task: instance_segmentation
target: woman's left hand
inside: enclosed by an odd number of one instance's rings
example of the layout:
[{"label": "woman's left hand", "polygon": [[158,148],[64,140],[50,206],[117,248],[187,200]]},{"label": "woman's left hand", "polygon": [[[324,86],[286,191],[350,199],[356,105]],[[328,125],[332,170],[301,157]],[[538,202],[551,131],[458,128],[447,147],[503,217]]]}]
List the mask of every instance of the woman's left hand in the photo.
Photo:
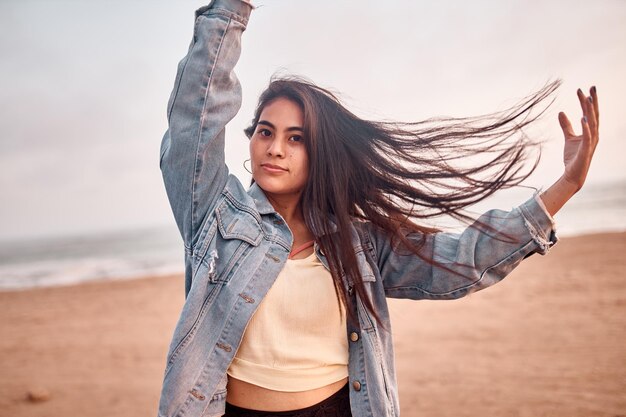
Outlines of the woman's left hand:
[{"label": "woman's left hand", "polygon": [[581,121],[582,135],[576,135],[568,118],[563,112],[558,113],[559,122],[565,136],[564,155],[565,168],[564,173],[558,181],[540,195],[543,202],[548,212],[553,215],[583,186],[590,166],[593,155],[599,140],[599,104],[595,86],[590,89],[590,94],[588,98],[579,88],[577,93],[583,112],[583,117]]},{"label": "woman's left hand", "polygon": [[577,191],[582,187],[585,181],[593,155],[599,139],[599,106],[597,94],[595,86],[590,89],[590,96],[586,97],[582,90],[578,89],[577,93],[583,112],[583,117],[581,121],[582,133],[583,134],[576,136],[571,124],[565,113],[559,112],[559,121],[565,137],[564,156],[565,171],[563,176],[564,180],[572,184]]}]

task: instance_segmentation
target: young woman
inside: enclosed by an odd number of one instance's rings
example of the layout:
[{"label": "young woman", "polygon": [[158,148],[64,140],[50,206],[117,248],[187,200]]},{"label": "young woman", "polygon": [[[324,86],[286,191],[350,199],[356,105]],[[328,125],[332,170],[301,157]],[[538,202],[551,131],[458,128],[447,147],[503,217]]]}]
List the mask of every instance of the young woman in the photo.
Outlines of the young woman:
[{"label": "young woman", "polygon": [[[373,122],[356,118],[329,92],[301,79],[275,79],[261,96],[252,124],[245,132],[250,139],[250,164],[254,182],[247,191],[224,164],[225,126],[240,109],[241,90],[233,69],[240,55],[240,42],[253,6],[241,0],[216,0],[196,12],[194,35],[187,55],[180,63],[168,110],[169,127],[162,141],[160,163],[168,196],[185,248],[185,303],[168,352],[158,416],[399,416],[399,409],[387,297],[419,299],[455,299],[497,283],[525,258],[534,253],[545,254],[556,241],[552,217],[583,184],[598,140],[598,99],[593,87],[588,98],[580,89],[578,95],[583,112],[582,135],[577,136],[564,113],[558,115],[565,137],[565,171],[556,183],[509,212],[493,210],[486,213],[460,234],[444,233],[416,225],[412,220],[443,213],[463,219],[462,209],[500,189],[518,184],[533,170],[524,163],[529,146],[520,129],[533,120],[528,113],[553,92],[559,83],[552,83],[509,111],[481,118],[441,120],[409,124]],[[480,153],[488,160],[473,167],[458,167],[457,159]]]}]

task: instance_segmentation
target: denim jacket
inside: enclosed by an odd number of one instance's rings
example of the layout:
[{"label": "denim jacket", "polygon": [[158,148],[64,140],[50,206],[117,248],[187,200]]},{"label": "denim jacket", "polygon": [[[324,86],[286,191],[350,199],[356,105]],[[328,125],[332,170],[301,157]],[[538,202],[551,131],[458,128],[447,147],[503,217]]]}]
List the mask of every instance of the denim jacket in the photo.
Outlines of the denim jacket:
[{"label": "denim jacket", "polygon": [[[241,87],[233,71],[240,54],[240,42],[253,6],[240,0],[216,0],[196,11],[193,37],[187,54],[180,63],[167,110],[169,127],[163,138],[160,151],[160,166],[170,204],[184,243],[185,255],[185,302],[169,347],[158,413],[159,417],[201,417],[222,416],[225,411],[227,370],[237,350],[248,322],[284,265],[291,249],[293,236],[285,221],[274,209],[261,189],[255,184],[248,190],[229,172],[224,160],[225,126],[238,112],[241,102]],[[553,222],[537,198],[532,198],[510,212],[491,210],[478,220],[515,238],[503,241],[470,226],[460,234],[438,233],[427,235],[423,252],[447,268],[435,267],[415,256],[397,252],[388,235],[367,222],[355,221],[352,225],[352,243],[367,292],[382,320],[383,327],[372,318],[344,275],[344,283],[353,298],[358,325],[348,324],[350,405],[354,416],[399,416],[399,404],[387,297],[418,299],[455,299],[489,286],[504,278],[522,259],[534,253],[545,254],[556,241]],[[315,254],[328,269],[326,257],[315,244]],[[463,267],[460,274],[450,273]]]}]

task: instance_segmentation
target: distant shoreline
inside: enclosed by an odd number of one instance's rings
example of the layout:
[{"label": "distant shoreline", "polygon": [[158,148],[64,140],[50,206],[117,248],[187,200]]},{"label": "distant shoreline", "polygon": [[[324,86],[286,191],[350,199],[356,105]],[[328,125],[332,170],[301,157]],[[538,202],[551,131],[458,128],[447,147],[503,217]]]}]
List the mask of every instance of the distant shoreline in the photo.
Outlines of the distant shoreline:
[{"label": "distant shoreline", "polygon": [[[62,287],[78,286],[84,284],[124,281],[159,278],[165,278],[175,276],[179,276],[184,274],[183,263],[183,259],[181,256],[180,263],[180,267],[173,267],[179,271],[171,270],[160,273],[155,273],[149,274],[140,272],[133,274],[122,275],[80,280],[42,285],[35,285],[7,288],[3,287],[1,281],[3,276],[0,276],[0,293],[7,292],[13,292]],[[626,234],[626,230],[608,231],[603,231],[579,234],[580,235],[567,235],[563,236],[559,233],[557,224],[557,235],[560,241],[564,239],[567,240],[574,238],[594,238],[601,235],[615,235]]]}]

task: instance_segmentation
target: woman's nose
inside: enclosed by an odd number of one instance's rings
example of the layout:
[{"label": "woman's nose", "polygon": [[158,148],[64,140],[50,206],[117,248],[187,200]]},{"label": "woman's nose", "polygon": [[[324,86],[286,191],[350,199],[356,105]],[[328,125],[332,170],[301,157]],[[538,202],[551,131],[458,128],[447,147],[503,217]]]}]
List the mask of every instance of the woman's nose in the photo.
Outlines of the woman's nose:
[{"label": "woman's nose", "polygon": [[279,139],[281,138],[275,138],[271,143],[267,150],[267,154],[270,156],[283,157],[284,155],[284,146],[283,141]]}]

